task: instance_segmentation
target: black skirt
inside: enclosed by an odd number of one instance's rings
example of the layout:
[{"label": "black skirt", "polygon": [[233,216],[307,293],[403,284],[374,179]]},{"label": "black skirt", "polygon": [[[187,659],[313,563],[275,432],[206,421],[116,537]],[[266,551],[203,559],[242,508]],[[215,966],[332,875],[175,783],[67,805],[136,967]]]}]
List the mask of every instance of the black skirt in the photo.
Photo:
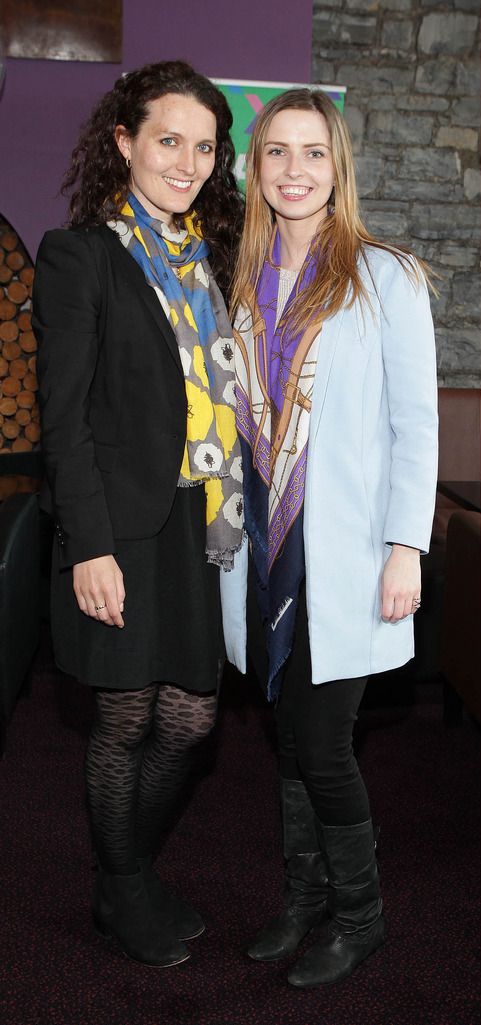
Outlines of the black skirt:
[{"label": "black skirt", "polygon": [[192,692],[203,693],[215,691],[221,641],[219,583],[219,569],[207,563],[205,552],[206,534],[205,488],[201,486],[177,488],[172,510],[162,530],[154,537],[138,540],[119,540],[116,545],[115,557],[123,573],[125,592],[124,629],[105,625],[80,611],[73,591],[71,570],[59,569],[57,546],[54,542],[51,591],[52,634],[56,661],[59,667],[82,682],[92,686],[119,689],[140,689],[154,682],[172,683]]}]

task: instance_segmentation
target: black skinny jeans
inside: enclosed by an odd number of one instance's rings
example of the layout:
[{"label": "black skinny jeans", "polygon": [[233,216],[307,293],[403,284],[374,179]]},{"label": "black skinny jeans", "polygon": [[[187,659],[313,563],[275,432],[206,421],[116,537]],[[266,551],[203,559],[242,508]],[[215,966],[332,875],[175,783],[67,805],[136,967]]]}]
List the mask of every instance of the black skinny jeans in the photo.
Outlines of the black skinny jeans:
[{"label": "black skinny jeans", "polygon": [[[276,710],[276,718],[281,776],[286,779],[302,779],[318,818],[323,825],[354,825],[371,818],[368,796],[352,747],[352,733],[368,677],[338,680],[318,685],[312,684],[305,588],[304,583],[301,588],[293,649],[287,663],[282,687]],[[264,645],[262,629],[251,576],[249,582],[249,632],[253,641],[252,653],[256,668],[262,672],[266,671],[266,655],[259,650]]]}]

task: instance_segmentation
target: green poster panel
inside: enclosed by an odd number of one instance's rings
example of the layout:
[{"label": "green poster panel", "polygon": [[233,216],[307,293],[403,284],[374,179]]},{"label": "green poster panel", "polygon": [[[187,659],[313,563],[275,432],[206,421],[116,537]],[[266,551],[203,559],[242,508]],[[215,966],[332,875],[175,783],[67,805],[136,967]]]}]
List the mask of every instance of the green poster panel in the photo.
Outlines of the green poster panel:
[{"label": "green poster panel", "polygon": [[245,180],[245,159],[253,127],[256,117],[265,104],[271,99],[280,93],[291,88],[303,88],[320,89],[328,94],[338,109],[342,112],[344,107],[346,88],[342,86],[332,85],[311,85],[287,83],[237,81],[221,79],[213,79],[215,83],[225,96],[231,109],[234,120],[231,134],[236,152],[235,175],[242,188]]}]

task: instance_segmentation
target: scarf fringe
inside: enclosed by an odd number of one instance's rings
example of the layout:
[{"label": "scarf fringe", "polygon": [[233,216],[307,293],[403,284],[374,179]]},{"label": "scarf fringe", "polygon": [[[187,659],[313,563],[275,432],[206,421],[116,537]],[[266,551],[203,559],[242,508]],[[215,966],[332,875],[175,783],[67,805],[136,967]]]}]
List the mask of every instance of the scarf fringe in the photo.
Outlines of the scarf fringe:
[{"label": "scarf fringe", "polygon": [[234,565],[234,560],[235,556],[243,547],[247,534],[243,529],[241,542],[235,547],[226,549],[221,552],[211,550],[207,548],[206,549],[207,560],[209,564],[215,565],[227,572],[233,571]]}]

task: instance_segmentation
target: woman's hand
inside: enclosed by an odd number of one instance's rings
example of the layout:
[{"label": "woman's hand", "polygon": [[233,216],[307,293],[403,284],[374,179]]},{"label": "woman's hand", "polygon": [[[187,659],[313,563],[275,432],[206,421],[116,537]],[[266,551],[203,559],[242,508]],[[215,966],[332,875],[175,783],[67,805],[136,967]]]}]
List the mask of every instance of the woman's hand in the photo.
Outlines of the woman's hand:
[{"label": "woman's hand", "polygon": [[123,584],[123,575],[116,561],[112,555],[106,555],[74,565],[73,570],[73,587],[80,610],[86,614],[110,626],[115,625],[122,628],[124,624],[122,613],[124,608],[125,592]]},{"label": "woman's hand", "polygon": [[391,553],[385,564],[382,577],[381,596],[381,614],[384,621],[396,622],[417,611],[420,604],[421,582],[420,555],[419,550],[398,544],[393,544]]}]

